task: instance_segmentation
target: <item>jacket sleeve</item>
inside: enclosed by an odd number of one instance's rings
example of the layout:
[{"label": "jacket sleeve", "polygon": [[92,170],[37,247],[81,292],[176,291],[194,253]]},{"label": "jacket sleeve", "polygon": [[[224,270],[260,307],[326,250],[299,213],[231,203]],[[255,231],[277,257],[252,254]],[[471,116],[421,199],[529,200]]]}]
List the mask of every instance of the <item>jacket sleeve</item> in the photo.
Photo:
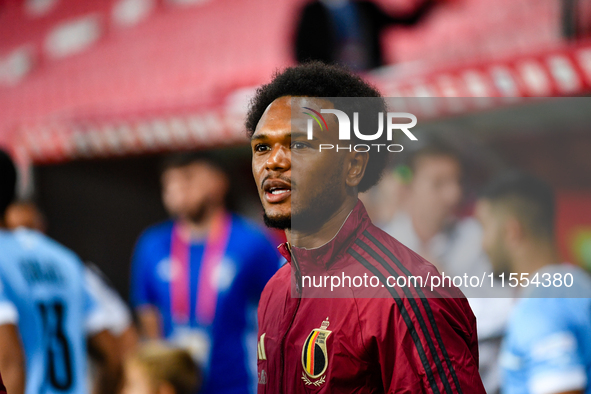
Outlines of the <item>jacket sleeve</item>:
[{"label": "jacket sleeve", "polygon": [[389,310],[381,314],[382,320],[377,324],[376,341],[385,393],[445,393],[486,394],[478,370],[478,353],[476,329],[476,320],[465,298],[400,298],[392,300]]}]

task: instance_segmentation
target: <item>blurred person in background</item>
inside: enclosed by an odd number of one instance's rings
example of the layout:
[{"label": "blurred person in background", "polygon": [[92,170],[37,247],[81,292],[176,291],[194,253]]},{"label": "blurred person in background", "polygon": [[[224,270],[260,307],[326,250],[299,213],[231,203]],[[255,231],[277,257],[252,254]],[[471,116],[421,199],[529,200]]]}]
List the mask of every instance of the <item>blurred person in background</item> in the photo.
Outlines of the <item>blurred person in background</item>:
[{"label": "blurred person in background", "polygon": [[[131,352],[136,348],[138,341],[138,336],[136,328],[133,321],[131,310],[115,289],[110,285],[110,281],[96,265],[87,262],[85,265],[85,278],[88,291],[98,303],[101,310],[101,320],[100,324],[112,335],[116,342],[117,346],[118,357],[121,361]],[[101,392],[100,388],[102,383],[105,359],[101,355],[100,349],[95,348],[92,341],[89,341],[89,370],[88,377],[94,393]]]},{"label": "blurred person in background", "polygon": [[[130,309],[114,288],[110,285],[110,281],[96,265],[86,262],[85,267],[86,288],[98,304],[101,311],[98,315],[102,320],[99,324],[109,331],[117,341],[117,348],[122,358],[137,345],[137,332],[134,326]],[[15,201],[8,207],[5,216],[7,229],[14,230],[20,227],[29,228],[44,233],[47,228],[47,222],[44,215],[32,201]],[[100,392],[100,388],[102,379],[101,372],[104,368],[100,365],[105,361],[100,354],[100,350],[94,349],[92,341],[88,343],[90,359],[89,370],[90,383],[94,392]]]},{"label": "blurred person in background", "polygon": [[30,201],[15,201],[6,209],[5,218],[6,227],[10,229],[15,229],[19,227],[24,227],[39,231],[45,234],[47,226],[45,217],[34,203]]},{"label": "blurred person in background", "polygon": [[[491,272],[490,264],[481,246],[482,230],[476,219],[470,217],[461,219],[454,215],[462,199],[462,161],[458,152],[439,139],[433,139],[412,153],[408,160],[407,189],[403,207],[390,222],[383,225],[382,229],[411,249],[437,266],[440,272],[453,276],[474,275],[481,277],[484,272]],[[484,294],[482,289],[462,288],[477,318],[480,356],[480,372],[488,393],[492,394],[498,391],[500,382],[498,359],[501,340],[512,305],[510,294],[494,287]]]},{"label": "blurred person in background", "polygon": [[300,63],[315,60],[330,64],[341,64],[355,71],[369,70],[384,65],[381,40],[382,32],[388,27],[399,25],[406,26],[416,25],[433,7],[436,1],[432,0],[422,0],[419,5],[412,13],[403,15],[391,15],[385,12],[377,5],[370,1],[334,0],[317,0],[306,5],[301,14],[296,33],[295,44],[295,58]]},{"label": "blurred person in background", "polygon": [[408,184],[411,178],[411,173],[409,167],[405,165],[398,165],[393,168],[389,166],[378,184],[373,188],[359,196],[360,199],[364,204],[372,220],[378,227],[382,227],[388,223],[399,213],[404,209],[408,195]]},{"label": "blurred person in background", "polygon": [[143,345],[128,357],[124,364],[124,383],[122,394],[192,394],[198,392],[202,382],[200,370],[189,352],[185,350],[171,347],[161,342],[151,342]]},{"label": "blurred person in background", "polygon": [[[102,312],[86,288],[83,264],[75,254],[39,232],[24,228],[11,231],[0,229],[0,332],[0,369],[10,394],[20,394],[57,393],[86,394],[86,337],[103,360],[99,393],[112,394],[118,387],[120,375],[120,361],[116,343],[113,337],[103,325]],[[0,217],[4,217],[5,210],[14,197],[16,181],[16,170],[8,154],[0,151]]]},{"label": "blurred person in background", "polygon": [[[7,375],[9,380],[8,385],[13,393],[19,394],[24,393],[24,383],[25,378],[24,371],[24,357],[21,346],[16,346],[12,345],[11,349],[14,353],[8,355],[8,352],[0,350],[0,394],[6,394],[6,388],[1,374]],[[6,226],[5,211],[14,198],[16,191],[17,175],[15,167],[10,158],[4,151],[0,150],[0,235]],[[14,325],[0,325],[0,343],[3,339],[16,343],[20,340],[18,337],[18,331]],[[9,304],[4,304],[0,299],[0,316],[4,308],[12,309],[13,307]],[[0,293],[3,292],[2,280],[0,282]]]},{"label": "blurred person in background", "polygon": [[142,335],[149,339],[165,338],[189,350],[204,371],[203,393],[250,393],[256,388],[256,309],[262,289],[279,266],[279,255],[260,228],[226,210],[225,201],[229,186],[229,180],[219,163],[206,154],[186,153],[174,156],[166,162],[161,177],[163,202],[172,219],[149,228],[139,238],[133,255],[131,285],[131,299],[138,316]]},{"label": "blurred person in background", "polygon": [[[523,276],[532,282],[527,287],[517,288],[519,299],[510,317],[500,359],[503,371],[502,388],[504,394],[591,394],[591,277],[581,268],[560,262],[555,244],[555,204],[553,190],[544,182],[530,175],[521,173],[509,173],[491,182],[483,192],[477,204],[476,214],[484,229],[483,245],[497,274],[504,273],[507,279],[512,274],[519,278],[519,283],[524,284]],[[572,286],[568,288],[565,284],[567,274],[572,275]]]},{"label": "blurred person in background", "polygon": [[481,229],[476,220],[471,218],[459,219],[454,215],[462,199],[462,163],[458,153],[441,141],[433,139],[412,153],[408,160],[407,192],[402,209],[387,223],[382,226],[384,230],[408,247],[433,263],[441,270],[454,275],[463,274],[468,269],[483,273],[482,268],[488,267],[488,263],[480,245]]},{"label": "blurred person in background", "polygon": [[119,352],[122,358],[137,347],[138,338],[138,334],[133,322],[132,314],[130,309],[115,289],[111,286],[110,281],[100,269],[95,264],[87,262],[85,266],[85,276],[88,290],[97,301],[104,312],[103,315],[105,320],[103,324],[117,340]]}]

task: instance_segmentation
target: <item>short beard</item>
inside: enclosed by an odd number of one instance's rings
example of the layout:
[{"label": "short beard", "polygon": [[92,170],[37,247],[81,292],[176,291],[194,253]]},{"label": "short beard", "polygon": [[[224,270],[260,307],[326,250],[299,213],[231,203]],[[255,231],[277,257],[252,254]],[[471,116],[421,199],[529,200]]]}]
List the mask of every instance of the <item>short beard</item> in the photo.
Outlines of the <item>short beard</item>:
[{"label": "short beard", "polygon": [[[323,182],[322,187],[316,188],[316,194],[311,196],[307,196],[304,204],[297,203],[298,198],[296,194],[292,194],[292,207],[296,207],[289,215],[281,216],[271,217],[264,213],[263,217],[266,225],[272,228],[292,230],[307,233],[313,233],[322,227],[330,218],[342,204],[345,200],[346,196],[337,192],[342,186],[342,181],[341,172],[344,165],[344,158],[341,157],[339,161],[329,168],[332,173]],[[297,201],[293,205],[293,199]]]},{"label": "short beard", "polygon": [[307,196],[304,204],[293,204],[300,209],[292,210],[291,215],[293,230],[299,232],[311,234],[319,230],[335,213],[342,206],[347,196],[339,191],[342,187],[343,180],[341,174],[342,169],[344,165],[344,160],[342,159],[329,169],[333,173],[325,179],[320,187],[315,189],[316,194]]},{"label": "short beard", "polygon": [[[314,200],[314,204],[311,204],[310,207],[302,212],[297,212],[290,215],[276,216],[272,217],[264,213],[263,218],[264,222],[267,227],[283,230],[292,230],[292,216],[296,216],[293,219],[297,224],[296,231],[313,232],[322,226],[334,212],[334,207],[339,206],[342,202],[323,195],[319,195]],[[330,186],[337,187],[334,184]]]},{"label": "short beard", "polygon": [[201,204],[201,205],[191,212],[190,212],[186,215],[186,219],[192,223],[196,224],[200,224],[204,219],[208,210],[208,205],[206,202]]},{"label": "short beard", "polygon": [[264,222],[267,227],[272,228],[283,230],[291,230],[291,217],[289,216],[269,217],[265,212],[263,215]]}]

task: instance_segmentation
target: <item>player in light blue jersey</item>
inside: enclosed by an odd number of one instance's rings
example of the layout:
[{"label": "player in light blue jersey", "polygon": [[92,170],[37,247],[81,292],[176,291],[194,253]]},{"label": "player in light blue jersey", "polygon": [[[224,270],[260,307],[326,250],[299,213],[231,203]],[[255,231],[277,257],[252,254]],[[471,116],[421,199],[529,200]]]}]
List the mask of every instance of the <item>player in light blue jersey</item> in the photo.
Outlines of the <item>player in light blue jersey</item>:
[{"label": "player in light blue jersey", "polygon": [[519,298],[510,317],[501,352],[502,384],[502,394],[591,394],[591,277],[580,268],[566,264],[556,264],[559,260],[554,243],[554,196],[549,186],[537,179],[525,174],[515,173],[499,179],[488,186],[477,205],[477,215],[483,225],[484,235],[483,244],[498,274],[504,273],[506,287],[511,274],[524,284],[529,280],[529,285],[518,289]]},{"label": "player in light blue jersey", "polygon": [[[86,290],[83,264],[75,254],[51,239],[35,231],[23,229],[12,231],[0,228],[0,369],[10,394],[86,394],[86,339],[88,334],[92,344],[108,362],[104,372],[105,376],[104,393],[113,393],[116,388],[118,369],[117,353],[113,337],[102,327],[103,313]],[[14,196],[15,172],[12,163],[6,154],[0,151],[0,217],[3,217],[5,209]],[[23,379],[26,387],[22,388]]]}]

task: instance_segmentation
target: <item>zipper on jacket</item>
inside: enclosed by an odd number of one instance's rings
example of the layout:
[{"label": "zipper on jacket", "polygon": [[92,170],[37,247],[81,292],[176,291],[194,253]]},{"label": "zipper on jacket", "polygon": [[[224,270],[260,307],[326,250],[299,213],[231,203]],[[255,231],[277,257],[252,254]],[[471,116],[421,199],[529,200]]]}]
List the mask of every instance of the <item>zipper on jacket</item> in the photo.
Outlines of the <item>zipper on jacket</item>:
[{"label": "zipper on jacket", "polygon": [[[280,393],[283,393],[283,383],[285,363],[284,357],[285,359],[284,349],[286,338],[293,324],[301,302],[301,298],[302,297],[298,297],[297,303],[295,308],[290,322],[282,338],[280,345],[280,382],[279,380],[280,388]],[[294,255],[291,252],[291,247],[288,242],[286,245],[289,251],[296,269],[296,289],[301,296],[301,290],[299,282],[301,278],[301,273],[297,262]]]},{"label": "zipper on jacket", "polygon": [[295,267],[295,280],[296,290],[299,295],[303,294],[302,293],[302,277],[300,268],[298,263],[293,253],[292,254],[291,246],[289,242],[286,242],[286,246],[291,256],[291,260]]}]

